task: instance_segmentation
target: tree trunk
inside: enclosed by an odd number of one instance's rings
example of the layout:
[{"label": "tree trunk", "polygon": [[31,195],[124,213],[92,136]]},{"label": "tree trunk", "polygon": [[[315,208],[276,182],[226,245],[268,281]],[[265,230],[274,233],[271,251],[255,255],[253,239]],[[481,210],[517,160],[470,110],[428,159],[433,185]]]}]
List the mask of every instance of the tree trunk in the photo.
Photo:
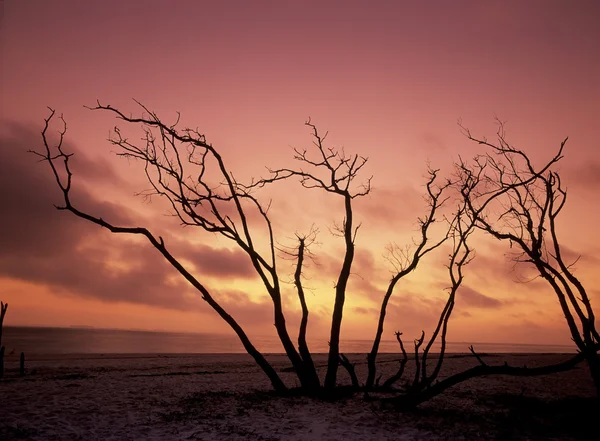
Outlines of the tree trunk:
[{"label": "tree trunk", "polygon": [[[223,309],[223,314],[219,314],[226,320],[236,333],[249,355],[251,355],[268,377],[275,390],[280,393],[285,392],[287,389],[277,373],[264,357],[261,352],[258,351],[251,342],[243,330],[232,317],[226,314]],[[228,318],[223,317],[225,313]]]},{"label": "tree trunk", "polygon": [[376,332],[371,351],[367,356],[368,371],[367,378],[365,385],[366,389],[372,388],[374,384],[376,373],[376,360],[383,332],[387,306],[395,285],[397,281],[392,280],[387,290],[382,303]]},{"label": "tree trunk", "polygon": [[600,355],[594,350],[588,352],[585,357],[594,383],[598,399],[600,400]]},{"label": "tree trunk", "polygon": [[298,252],[298,261],[294,277],[298,295],[302,311],[301,323],[300,324],[298,336],[298,350],[301,357],[308,376],[310,377],[311,381],[319,390],[320,386],[320,382],[306,339],[309,311],[307,306],[301,279],[303,262],[304,258],[305,242],[303,238],[300,238]]},{"label": "tree trunk", "polygon": [[340,363],[347,371],[350,377],[352,386],[357,390],[360,386],[356,373],[354,364],[350,362],[348,358],[342,353],[340,353]]},{"label": "tree trunk", "polygon": [[[264,357],[261,352],[257,350],[239,324],[209,295],[202,298],[227,322],[237,335],[249,355],[252,356],[255,361],[268,377],[276,392],[281,393],[288,390],[277,373]],[[207,292],[194,278],[192,284],[196,287],[201,287],[200,292]],[[179,266],[181,265],[177,262]]]},{"label": "tree trunk", "polygon": [[319,380],[315,370],[313,368],[314,376],[306,367],[302,359],[296,349],[287,331],[285,323],[285,319],[282,311],[280,302],[275,302],[275,326],[279,337],[285,350],[287,355],[293,366],[303,389],[309,392],[313,392],[320,388]]},{"label": "tree trunk", "polygon": [[339,362],[339,340],[343,315],[343,311],[345,300],[345,295],[347,284],[349,278],[354,255],[353,231],[351,197],[345,194],[345,208],[346,216],[344,226],[344,233],[346,248],[346,252],[344,260],[336,286],[336,293],[332,319],[330,338],[329,342],[330,346],[328,357],[328,365],[324,384],[325,388],[330,390],[334,389],[336,385],[337,373]]}]

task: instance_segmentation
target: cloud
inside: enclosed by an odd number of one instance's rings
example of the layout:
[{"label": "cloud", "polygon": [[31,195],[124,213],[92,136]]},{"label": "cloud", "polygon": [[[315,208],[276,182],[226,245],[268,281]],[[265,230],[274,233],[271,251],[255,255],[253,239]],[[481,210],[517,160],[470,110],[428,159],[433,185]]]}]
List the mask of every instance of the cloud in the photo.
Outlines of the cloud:
[{"label": "cloud", "polygon": [[274,323],[273,306],[270,300],[266,297],[258,301],[251,300],[246,293],[235,290],[218,290],[213,293],[214,297],[229,314],[243,325],[254,326],[259,325],[270,324]]},{"label": "cloud", "polygon": [[352,309],[354,310],[353,311],[359,314],[366,315],[378,315],[379,313],[379,311],[378,310],[374,308],[356,307]]},{"label": "cloud", "polygon": [[600,187],[600,162],[592,161],[588,161],[587,163],[581,164],[566,171],[567,179],[567,183],[573,183],[575,184],[591,190]]},{"label": "cloud", "polygon": [[459,289],[456,295],[457,300],[455,301],[458,303],[464,302],[467,306],[479,308],[500,308],[504,306],[504,302],[494,298],[485,295],[467,286],[463,285]]},{"label": "cloud", "polygon": [[[73,246],[73,238],[89,234],[89,227],[69,214],[58,212],[52,204],[60,204],[61,194],[47,166],[36,162],[36,157],[26,151],[30,149],[40,151],[41,139],[39,133],[16,124],[12,124],[3,129],[0,141],[0,197],[3,207],[3,213],[0,217],[2,245],[0,253],[22,257],[31,253],[48,256],[64,250]],[[126,211],[113,204],[94,200],[98,215],[123,223],[129,221]],[[81,170],[83,176],[93,176],[92,180],[99,177],[92,172],[93,166],[84,155],[77,154],[73,157],[74,169]],[[92,197],[79,185],[73,189],[73,199],[83,202],[84,207],[90,205]],[[107,180],[116,179],[113,173],[105,168],[103,172]],[[64,147],[69,151],[78,151],[68,144]],[[105,163],[100,163],[101,168],[107,167]]]},{"label": "cloud", "polygon": [[443,151],[447,149],[446,143],[441,135],[433,131],[424,131],[418,134],[418,139],[424,147],[426,149],[431,153],[438,154]]},{"label": "cloud", "polygon": [[372,252],[365,249],[356,249],[351,276],[349,281],[349,285],[352,290],[356,290],[363,294],[369,298],[378,301],[382,298],[386,288],[385,281],[381,278]]},{"label": "cloud", "polygon": [[358,218],[363,219],[372,226],[378,226],[390,229],[405,228],[410,225],[417,225],[417,217],[426,212],[426,204],[423,198],[425,194],[420,192],[411,186],[406,186],[398,189],[380,188],[373,188],[372,193],[365,197],[355,200],[355,210]]},{"label": "cloud", "polygon": [[[110,302],[124,301],[182,310],[199,306],[200,299],[185,280],[147,243],[111,233],[68,212],[56,210],[52,204],[60,204],[61,195],[47,165],[39,162],[27,150],[38,150],[42,147],[39,131],[14,123],[3,124],[0,139],[0,200],[3,206],[0,221],[0,275],[50,286],[58,294],[98,298]],[[76,205],[116,224],[136,225],[141,221],[148,221],[121,204],[101,200],[88,190],[93,187],[99,194],[103,187],[120,180],[107,161],[92,159],[74,145],[66,144],[65,151],[74,152],[73,161],[74,180],[73,199]],[[197,268],[201,281],[205,282],[205,277],[250,278],[252,270],[243,252],[212,248],[204,244],[186,248],[183,240],[165,237],[175,254],[191,261]]]},{"label": "cloud", "polygon": [[516,284],[527,287],[531,291],[541,290],[547,287],[547,283],[538,277],[538,274],[533,266],[527,263],[518,263],[513,260],[514,256],[508,253],[510,250],[507,244],[493,244],[487,253],[479,250],[484,248],[476,248],[476,256],[465,268],[466,277],[478,279],[477,285],[495,289],[499,287],[513,286]]},{"label": "cloud", "polygon": [[560,251],[562,259],[567,266],[573,265],[576,262],[597,264],[599,261],[599,259],[595,257],[591,251],[583,253],[578,252],[564,245],[560,245]]},{"label": "cloud", "polygon": [[[357,293],[377,302],[380,302],[389,283],[389,272],[385,266],[386,262],[382,259],[382,264],[378,266],[373,253],[367,249],[363,248],[356,248],[355,254],[349,279],[347,293]],[[319,253],[316,259],[318,266],[315,270],[314,274],[311,273],[311,278],[318,278],[327,282],[332,282],[334,287],[337,282],[343,261],[343,252],[340,248],[340,252],[334,256],[325,252]]]},{"label": "cloud", "polygon": [[400,330],[416,336],[422,329],[429,330],[437,323],[441,312],[446,304],[446,300],[440,297],[434,296],[427,296],[411,292],[403,292],[402,294],[392,297],[388,306],[386,317],[387,326],[394,328],[400,327]]},{"label": "cloud", "polygon": [[220,249],[216,249],[206,245],[191,245],[179,241],[175,248],[178,250],[177,256],[190,260],[194,264],[198,270],[199,275],[224,278],[252,278],[256,277],[255,271],[247,254],[240,250],[232,250],[224,248]]}]

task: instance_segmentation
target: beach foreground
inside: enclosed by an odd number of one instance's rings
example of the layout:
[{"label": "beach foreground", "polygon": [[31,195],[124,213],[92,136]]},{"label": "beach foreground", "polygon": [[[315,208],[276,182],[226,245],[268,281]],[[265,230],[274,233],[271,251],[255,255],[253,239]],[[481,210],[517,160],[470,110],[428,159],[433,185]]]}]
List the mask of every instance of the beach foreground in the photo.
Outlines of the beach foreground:
[{"label": "beach foreground", "polygon": [[[27,360],[27,375],[18,377],[18,356],[8,356],[6,362],[7,374],[0,382],[0,439],[67,440],[350,440],[527,439],[595,439],[597,407],[592,382],[584,364],[569,372],[534,378],[500,377],[477,378],[453,388],[414,411],[400,412],[383,405],[377,400],[366,400],[362,393],[342,397],[336,401],[327,401],[298,396],[282,398],[274,396],[266,377],[246,354],[158,355],[97,354],[93,355],[38,355]],[[492,354],[483,358],[490,364],[509,364],[532,367],[564,360],[571,355],[543,354]],[[478,364],[471,355],[448,355],[442,377]],[[289,387],[297,385],[294,374],[289,371],[289,363],[284,355],[270,355],[269,358]],[[396,370],[398,355],[382,353],[380,369],[384,378]],[[365,378],[365,354],[353,354],[348,357],[354,362],[360,379]],[[326,355],[316,355],[315,360],[323,377]],[[344,370],[340,370],[339,383],[349,384],[349,378]]]}]

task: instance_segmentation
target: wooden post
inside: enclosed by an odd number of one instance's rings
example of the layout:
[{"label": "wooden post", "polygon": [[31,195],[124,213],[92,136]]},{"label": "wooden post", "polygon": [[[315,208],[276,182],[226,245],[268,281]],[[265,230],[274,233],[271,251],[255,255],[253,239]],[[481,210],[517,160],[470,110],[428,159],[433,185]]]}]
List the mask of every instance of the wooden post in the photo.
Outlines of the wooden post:
[{"label": "wooden post", "polygon": [[24,352],[21,352],[20,359],[20,375],[23,376],[25,375],[25,357]]},{"label": "wooden post", "polygon": [[2,344],[2,331],[4,318],[8,307],[8,303],[4,304],[3,302],[0,302],[0,377],[3,377],[4,373],[4,360],[5,348]]},{"label": "wooden post", "polygon": [[2,331],[4,318],[8,307],[8,303],[6,303],[0,302],[0,347],[2,344]]}]

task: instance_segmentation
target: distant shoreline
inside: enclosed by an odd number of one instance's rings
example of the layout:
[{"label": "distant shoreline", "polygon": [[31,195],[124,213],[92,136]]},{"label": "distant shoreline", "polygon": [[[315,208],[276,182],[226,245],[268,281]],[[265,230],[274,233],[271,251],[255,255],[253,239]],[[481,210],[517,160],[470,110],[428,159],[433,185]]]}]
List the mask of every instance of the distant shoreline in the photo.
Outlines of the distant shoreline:
[{"label": "distant shoreline", "polygon": [[[238,338],[232,334],[182,332],[100,328],[75,326],[69,327],[5,326],[3,340],[7,352],[45,355],[54,354],[242,354],[246,353]],[[469,342],[458,342],[448,341],[446,347],[446,354],[468,354],[471,344],[479,354],[572,354],[576,352],[575,345],[555,344]],[[284,354],[281,343],[276,336],[251,336],[256,346],[263,354]],[[342,339],[341,350],[346,354],[365,354],[371,350],[372,341],[368,339]],[[384,339],[381,343],[379,353],[384,354],[399,354],[398,343],[392,339]],[[309,340],[309,346],[313,354],[323,354],[328,352],[327,340]],[[439,352],[439,344],[432,347],[431,354]]]},{"label": "distant shoreline", "polygon": [[[175,335],[210,336],[229,338],[236,338],[232,334],[228,333],[203,332],[191,331],[180,331],[158,330],[114,328],[106,328],[84,325],[58,326],[17,325],[5,325],[3,329],[32,329],[71,330],[87,330],[103,332],[128,332]],[[467,347],[471,345],[501,345],[520,346],[524,347],[531,346],[546,346],[572,348],[575,352],[575,348],[572,344],[566,343],[530,343],[508,342],[486,342],[480,341],[476,342],[462,341],[448,341],[447,344],[458,345],[466,345]],[[271,335],[255,335],[254,338],[259,339],[267,338],[268,340],[275,337]],[[368,339],[352,339],[342,339],[346,342],[369,341]],[[386,341],[396,341],[390,338]]]}]

